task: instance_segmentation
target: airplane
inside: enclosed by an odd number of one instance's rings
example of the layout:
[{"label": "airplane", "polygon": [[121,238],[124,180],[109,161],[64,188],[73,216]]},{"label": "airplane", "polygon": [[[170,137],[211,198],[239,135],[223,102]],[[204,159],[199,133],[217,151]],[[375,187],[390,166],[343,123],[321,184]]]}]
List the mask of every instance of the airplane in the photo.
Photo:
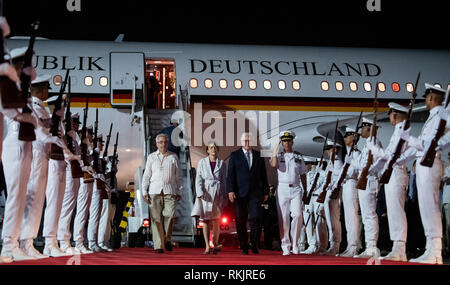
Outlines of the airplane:
[{"label": "airplane", "polygon": [[[108,41],[73,41],[38,38],[35,43],[34,65],[38,74],[52,75],[50,96],[57,93],[66,70],[70,68],[72,112],[78,112],[82,118],[86,97],[89,96],[89,112],[88,125],[93,123],[95,109],[99,107],[99,133],[107,134],[110,122],[114,122],[113,133],[120,132],[118,152],[120,160],[117,177],[119,189],[125,189],[131,180],[138,191],[147,154],[155,150],[152,140],[161,128],[170,124],[170,118],[175,115],[185,136],[183,141],[188,146],[180,159],[186,170],[185,186],[191,190],[184,205],[183,217],[190,218],[189,205],[193,201],[192,190],[193,181],[192,170],[206,153],[204,147],[209,137],[219,142],[221,159],[225,159],[240,146],[239,137],[242,130],[255,130],[257,147],[270,151],[270,146],[277,142],[279,132],[286,129],[294,131],[297,135],[294,141],[294,150],[308,156],[321,157],[324,137],[333,130],[337,118],[341,126],[348,125],[354,127],[361,110],[367,118],[372,117],[374,90],[378,85],[380,131],[377,138],[386,146],[393,130],[386,118],[387,104],[392,101],[407,106],[416,87],[418,96],[414,110],[411,134],[417,135],[427,115],[423,102],[424,81],[447,89],[450,83],[447,73],[450,68],[450,52],[445,50],[420,50],[332,47],[207,44]],[[7,40],[8,49],[27,46],[28,38],[14,37]],[[267,165],[269,183],[276,185],[276,172]],[[419,86],[413,86],[418,72],[422,72]],[[135,195],[141,207],[135,210],[142,212],[144,207],[140,197]]]}]

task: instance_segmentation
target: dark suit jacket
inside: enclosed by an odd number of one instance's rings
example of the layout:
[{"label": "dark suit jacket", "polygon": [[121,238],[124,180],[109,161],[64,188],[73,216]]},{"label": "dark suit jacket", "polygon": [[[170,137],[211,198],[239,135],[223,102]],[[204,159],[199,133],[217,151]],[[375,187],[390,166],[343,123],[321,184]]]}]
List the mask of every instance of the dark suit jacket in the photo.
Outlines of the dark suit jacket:
[{"label": "dark suit jacket", "polygon": [[230,156],[227,175],[227,193],[234,192],[238,198],[246,198],[253,199],[257,198],[262,200],[264,195],[269,193],[269,189],[265,164],[264,160],[261,156],[259,151],[252,150],[252,154],[253,158],[252,163],[252,167],[249,171],[247,160],[241,147],[239,150],[233,152]]}]

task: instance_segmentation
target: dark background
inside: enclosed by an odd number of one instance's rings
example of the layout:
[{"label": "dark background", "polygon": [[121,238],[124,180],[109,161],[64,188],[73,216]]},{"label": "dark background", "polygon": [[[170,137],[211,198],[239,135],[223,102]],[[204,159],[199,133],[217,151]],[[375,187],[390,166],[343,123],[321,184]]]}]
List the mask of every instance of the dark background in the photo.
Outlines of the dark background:
[{"label": "dark background", "polygon": [[444,1],[429,0],[413,1],[381,0],[381,12],[369,12],[366,7],[367,0],[305,1],[296,0],[292,1],[277,0],[263,1],[179,1],[127,0],[123,1],[91,0],[81,0],[81,12],[69,12],[66,7],[67,0],[42,0],[38,1],[12,0],[3,0],[3,13],[7,18],[12,30],[11,36],[27,35],[30,23],[37,18],[41,23],[39,35],[51,39],[101,40],[112,41],[123,32],[125,41],[183,42],[204,43],[259,44],[368,47],[436,49],[450,49],[450,41],[446,40],[450,33],[450,13]]}]

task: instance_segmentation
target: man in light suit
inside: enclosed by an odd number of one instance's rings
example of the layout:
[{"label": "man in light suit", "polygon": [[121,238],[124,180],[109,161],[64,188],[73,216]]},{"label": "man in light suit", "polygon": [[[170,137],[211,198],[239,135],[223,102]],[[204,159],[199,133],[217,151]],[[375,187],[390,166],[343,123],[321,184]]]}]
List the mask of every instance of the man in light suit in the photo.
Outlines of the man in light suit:
[{"label": "man in light suit", "polygon": [[259,247],[260,228],[262,213],[261,203],[267,200],[269,191],[265,163],[259,151],[253,150],[250,144],[252,137],[251,133],[243,133],[241,137],[241,142],[242,148],[232,153],[229,160],[227,176],[227,191],[230,202],[235,204],[235,218],[238,237],[242,254],[247,255],[249,247],[247,231],[247,220],[249,217],[250,229],[250,236],[252,251],[255,255],[259,253],[258,247]]}]

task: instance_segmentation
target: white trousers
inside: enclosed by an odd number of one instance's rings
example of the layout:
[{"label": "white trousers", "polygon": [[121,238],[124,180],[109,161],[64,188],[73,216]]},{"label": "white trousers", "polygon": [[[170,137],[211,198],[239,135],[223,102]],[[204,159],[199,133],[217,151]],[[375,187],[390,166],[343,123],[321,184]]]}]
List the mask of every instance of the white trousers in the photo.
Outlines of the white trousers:
[{"label": "white trousers", "polygon": [[107,199],[103,199],[102,202],[103,203],[101,211],[101,215],[99,224],[98,237],[98,243],[101,244],[108,245],[109,243],[111,232],[111,223],[113,220],[115,212],[116,205],[111,204],[110,199],[111,198]]},{"label": "white trousers", "polygon": [[47,186],[46,191],[46,206],[44,216],[43,236],[47,239],[54,239],[56,242],[56,238],[58,229],[58,224],[61,212],[65,189],[66,179],[66,165],[65,160],[61,161],[50,159],[49,162],[49,170]]},{"label": "white trousers", "polygon": [[442,238],[442,224],[441,211],[439,205],[439,193],[440,181],[443,169],[443,165],[441,160],[436,157],[433,164],[431,168],[420,165],[421,157],[418,157],[416,165],[416,180],[418,195],[419,208],[422,222],[427,239],[438,238]]},{"label": "white trousers", "polygon": [[84,240],[85,226],[87,221],[91,200],[93,189],[93,183],[83,183],[80,178],[80,186],[77,199],[76,213],[74,223],[74,227],[73,232],[74,240],[78,246],[78,244],[83,244]]},{"label": "white trousers", "polygon": [[37,237],[41,221],[43,210],[48,177],[49,157],[49,146],[47,143],[44,148],[43,145],[33,141],[33,158],[31,168],[30,178],[28,182],[27,188],[26,203],[24,211],[24,215],[22,221],[20,239],[21,240],[33,239]]},{"label": "white trousers", "polygon": [[315,236],[313,233],[314,214],[312,211],[313,208],[312,203],[312,198],[309,204],[309,205],[304,204],[303,215],[303,228],[301,232],[300,239],[300,244],[305,244],[307,240],[308,246],[315,245],[316,241],[315,240]]},{"label": "white trousers", "polygon": [[[309,246],[314,246],[322,249],[326,249],[328,242],[328,232],[326,220],[325,216],[324,207],[322,203],[317,203],[318,196],[313,195],[308,206],[308,214],[304,216],[305,225],[309,219],[308,225],[306,226],[306,230],[308,241]],[[307,216],[311,215],[310,218]]]},{"label": "white trousers", "polygon": [[293,187],[289,187],[289,184],[279,183],[277,190],[277,206],[281,244],[283,251],[290,251],[291,246],[297,250],[300,238],[300,234],[302,227],[302,195],[302,190],[300,186]]},{"label": "white trousers", "polygon": [[87,237],[89,242],[89,244],[97,243],[98,237],[98,231],[100,219],[100,217],[102,209],[102,201],[100,198],[100,190],[98,190],[96,183],[96,181],[94,181],[93,189],[89,211],[89,216],[87,233]]},{"label": "white trousers", "polygon": [[356,185],[357,181],[353,179],[348,179],[342,186],[342,201],[344,209],[345,224],[346,228],[347,236],[347,242],[348,246],[359,246],[360,242],[360,238],[358,211],[359,207],[358,194],[358,190],[356,189]]},{"label": "white trousers", "polygon": [[2,158],[4,168],[4,172],[7,188],[7,199],[5,205],[4,219],[2,231],[2,236],[5,246],[5,238],[18,245],[26,201],[27,187],[31,169],[32,157],[32,142],[22,141],[18,140],[18,131],[13,131],[8,129],[8,134],[3,143],[3,148],[4,152]]},{"label": "white trousers", "polygon": [[340,203],[341,197],[334,199],[330,199],[331,193],[333,191],[327,191],[326,197],[324,203],[324,207],[326,220],[328,229],[329,237],[329,243],[340,243],[342,238],[342,231],[340,219]]},{"label": "white trousers", "polygon": [[407,234],[407,221],[406,214],[404,208],[406,197],[406,193],[408,186],[408,175],[405,167],[400,168],[398,167],[394,167],[388,184],[385,184],[385,190],[387,213],[390,237],[392,241],[397,241],[406,242]]},{"label": "white trousers", "polygon": [[378,183],[375,177],[369,175],[368,178],[366,190],[358,190],[358,195],[359,203],[361,211],[362,221],[364,226],[366,247],[376,247],[378,238],[379,230],[378,218],[376,210]]},{"label": "white trousers", "polygon": [[61,212],[60,218],[58,224],[58,228],[57,239],[61,241],[70,241],[72,234],[71,236],[70,226],[75,207],[77,203],[77,199],[80,186],[80,178],[72,178],[71,168],[67,166],[66,177],[66,183],[65,190]]}]

